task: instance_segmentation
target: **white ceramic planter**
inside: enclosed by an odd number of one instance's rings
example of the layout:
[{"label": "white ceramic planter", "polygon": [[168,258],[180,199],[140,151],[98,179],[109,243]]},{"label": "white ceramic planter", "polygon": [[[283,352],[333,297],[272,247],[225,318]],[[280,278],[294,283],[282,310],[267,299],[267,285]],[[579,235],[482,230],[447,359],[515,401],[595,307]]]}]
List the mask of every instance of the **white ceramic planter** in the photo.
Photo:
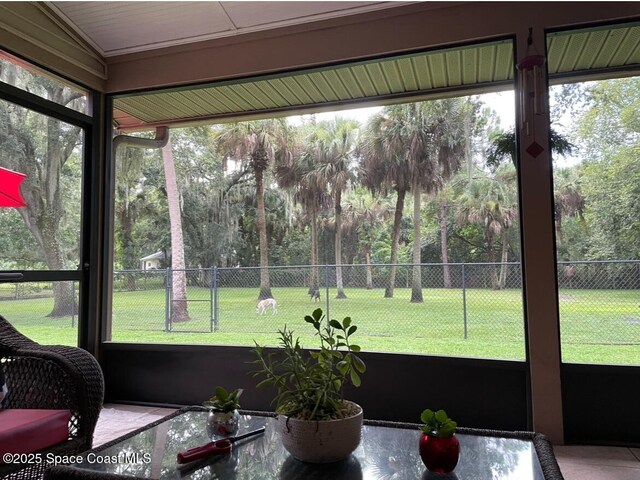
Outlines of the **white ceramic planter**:
[{"label": "white ceramic planter", "polygon": [[291,418],[280,415],[278,419],[283,445],[288,452],[300,461],[315,463],[327,463],[339,461],[350,455],[358,446],[360,442],[363,418],[363,409],[355,404],[359,413],[351,417],[335,420],[313,421]]}]

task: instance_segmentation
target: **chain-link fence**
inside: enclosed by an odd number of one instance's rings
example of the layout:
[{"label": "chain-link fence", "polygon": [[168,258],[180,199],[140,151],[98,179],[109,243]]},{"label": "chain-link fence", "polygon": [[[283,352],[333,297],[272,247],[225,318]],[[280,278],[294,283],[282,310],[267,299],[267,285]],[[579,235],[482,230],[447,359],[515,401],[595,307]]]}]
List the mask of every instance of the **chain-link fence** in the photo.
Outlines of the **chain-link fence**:
[{"label": "chain-link fence", "polygon": [[[162,341],[165,332],[206,333],[210,336],[189,336],[188,341],[253,345],[253,339],[274,344],[277,330],[286,325],[302,336],[311,331],[303,321],[303,316],[320,306],[331,319],[351,316],[358,327],[358,341],[364,349],[384,351],[421,352],[524,359],[524,318],[520,263],[454,263],[410,265],[344,265],[339,270],[334,266],[277,266],[263,270],[257,267],[172,270],[131,270],[114,272],[111,323],[107,331],[120,341]],[[627,363],[640,363],[640,261],[581,262],[558,263],[559,306],[562,343],[578,360],[585,361],[595,352],[592,347],[626,349]],[[20,329],[31,328],[29,334],[40,341],[74,342],[79,295],[77,282],[20,282],[0,284],[1,312]],[[269,289],[261,293],[261,274],[268,279]],[[393,271],[395,278],[394,290],[390,293],[388,282]],[[275,302],[258,303],[264,297],[274,298]],[[338,290],[339,276],[343,287]]]},{"label": "chain-link fence", "polygon": [[600,345],[640,345],[640,261],[579,261],[575,262],[558,262],[559,305],[561,332],[563,344]]},{"label": "chain-link fence", "polygon": [[16,329],[38,343],[47,344],[77,345],[78,341],[79,283],[75,281],[40,281],[31,282],[0,283],[0,314],[7,318]]},{"label": "chain-link fence", "polygon": [[112,288],[111,331],[165,331],[165,319],[168,315],[167,310],[166,297],[170,283],[166,280],[170,274],[170,270],[129,270],[113,271]]},{"label": "chain-link fence", "polygon": [[618,290],[640,290],[640,261],[636,260],[626,261],[588,261],[558,262],[558,284],[560,289]]},{"label": "chain-link fence", "polygon": [[[261,268],[218,269],[217,302],[214,308],[219,329],[250,333],[273,332],[284,325],[301,325],[303,315],[310,313],[315,306],[320,306],[330,318],[354,317],[362,335],[392,339],[396,336],[410,335],[414,338],[431,339],[445,337],[467,338],[472,335],[484,335],[490,331],[494,341],[523,337],[523,319],[519,264],[502,265],[506,286],[500,293],[501,301],[495,301],[495,292],[489,288],[494,278],[499,279],[501,266],[492,264],[423,264],[415,267],[411,265],[351,265],[341,267],[343,289],[338,290],[336,266],[323,266],[269,267],[270,295],[276,300],[277,311],[270,305],[262,312],[258,301]],[[387,282],[395,266],[396,282],[392,293],[388,290]],[[415,270],[421,284],[413,288]]]},{"label": "chain-link fence", "polygon": [[[266,270],[269,288],[261,296],[275,299],[260,306],[262,268],[257,267],[237,268],[217,268],[176,271],[117,272],[114,280],[113,329],[169,331],[174,332],[217,332],[244,335],[275,332],[284,325],[304,329],[302,318],[319,305],[331,318],[353,317],[359,327],[361,338],[374,339],[391,350],[403,348],[393,339],[409,337],[416,342],[473,340],[482,342],[524,345],[524,332],[521,269],[519,263],[457,263],[453,264],[389,265],[344,265],[338,270],[334,265],[270,267]],[[621,344],[640,345],[640,261],[619,261],[615,262],[559,262],[558,270],[560,318],[563,342],[600,345]],[[387,282],[395,269],[395,285],[392,293]],[[342,288],[338,289],[338,275],[342,277]]]}]

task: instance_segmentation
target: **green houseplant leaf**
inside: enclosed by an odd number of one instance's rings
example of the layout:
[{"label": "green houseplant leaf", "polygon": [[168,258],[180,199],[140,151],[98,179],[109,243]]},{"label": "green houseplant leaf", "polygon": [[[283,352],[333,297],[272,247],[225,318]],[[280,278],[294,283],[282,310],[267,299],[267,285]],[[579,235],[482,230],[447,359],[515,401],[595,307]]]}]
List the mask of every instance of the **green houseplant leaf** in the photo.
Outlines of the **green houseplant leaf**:
[{"label": "green houseplant leaf", "polygon": [[421,415],[421,420],[424,425],[420,428],[424,433],[438,437],[451,437],[455,432],[457,427],[457,423],[448,417],[444,410],[439,410],[435,412],[430,409],[425,409]]},{"label": "green houseplant leaf", "polygon": [[366,364],[355,354],[360,352],[360,347],[351,343],[351,335],[358,329],[347,316],[342,322],[332,319],[328,321],[319,307],[309,315],[304,315],[304,321],[313,326],[320,343],[318,350],[305,351],[286,325],[278,332],[280,349],[270,353],[257,343],[253,351],[257,359],[251,363],[257,366],[251,375],[265,377],[257,386],[273,385],[277,392],[274,401],[277,413],[312,420],[319,420],[341,418],[349,413],[343,398],[344,385],[351,384],[357,387],[361,385],[361,376],[366,370]]},{"label": "green houseplant leaf", "polygon": [[203,406],[212,408],[224,412],[231,412],[240,408],[239,398],[242,393],[243,389],[236,389],[230,392],[228,392],[222,385],[215,388],[215,396],[203,402]]}]

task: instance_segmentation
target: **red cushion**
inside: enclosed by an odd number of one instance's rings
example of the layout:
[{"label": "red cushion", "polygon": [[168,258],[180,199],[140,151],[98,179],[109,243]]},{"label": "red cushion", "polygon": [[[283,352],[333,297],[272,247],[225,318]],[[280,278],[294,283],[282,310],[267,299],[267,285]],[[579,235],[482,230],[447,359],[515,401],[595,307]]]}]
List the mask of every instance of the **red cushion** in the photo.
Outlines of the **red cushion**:
[{"label": "red cushion", "polygon": [[68,410],[19,409],[18,409],[0,410],[0,463],[2,463],[2,454],[7,453],[29,453],[41,450],[67,440],[69,435],[68,425],[71,414]]}]

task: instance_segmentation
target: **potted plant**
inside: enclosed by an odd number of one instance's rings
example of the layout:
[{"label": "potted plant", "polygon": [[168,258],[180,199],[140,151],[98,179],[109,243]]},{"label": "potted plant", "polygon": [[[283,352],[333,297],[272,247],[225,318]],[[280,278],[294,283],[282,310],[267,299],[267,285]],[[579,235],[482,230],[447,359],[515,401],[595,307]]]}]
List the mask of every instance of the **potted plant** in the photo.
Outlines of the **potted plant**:
[{"label": "potted plant", "polygon": [[211,408],[209,414],[207,421],[207,431],[212,440],[216,438],[233,436],[237,433],[240,417],[238,410],[240,408],[239,399],[243,389],[238,389],[228,392],[225,388],[218,386],[215,391],[215,395],[209,399],[203,402],[203,406]]},{"label": "potted plant", "polygon": [[319,350],[305,351],[299,341],[286,326],[278,332],[280,348],[268,355],[263,347],[257,344],[253,351],[257,355],[255,376],[266,377],[257,386],[272,385],[278,391],[274,400],[284,447],[297,459],[308,462],[325,463],[341,460],[351,454],[360,443],[363,412],[360,406],[344,399],[343,390],[346,383],[358,387],[361,383],[360,375],[366,371],[365,363],[356,355],[361,348],[352,342],[351,337],[357,330],[350,317],[343,318],[342,322],[332,319],[327,323],[322,309],[318,308],[303,319],[315,329],[320,342]]},{"label": "potted plant", "polygon": [[434,412],[428,408],[421,413],[421,419],[424,424],[421,428],[422,433],[419,444],[420,455],[424,463],[428,470],[438,474],[448,473],[454,470],[457,464],[459,457],[459,442],[455,435],[457,423],[448,417],[444,410],[439,410]]}]

